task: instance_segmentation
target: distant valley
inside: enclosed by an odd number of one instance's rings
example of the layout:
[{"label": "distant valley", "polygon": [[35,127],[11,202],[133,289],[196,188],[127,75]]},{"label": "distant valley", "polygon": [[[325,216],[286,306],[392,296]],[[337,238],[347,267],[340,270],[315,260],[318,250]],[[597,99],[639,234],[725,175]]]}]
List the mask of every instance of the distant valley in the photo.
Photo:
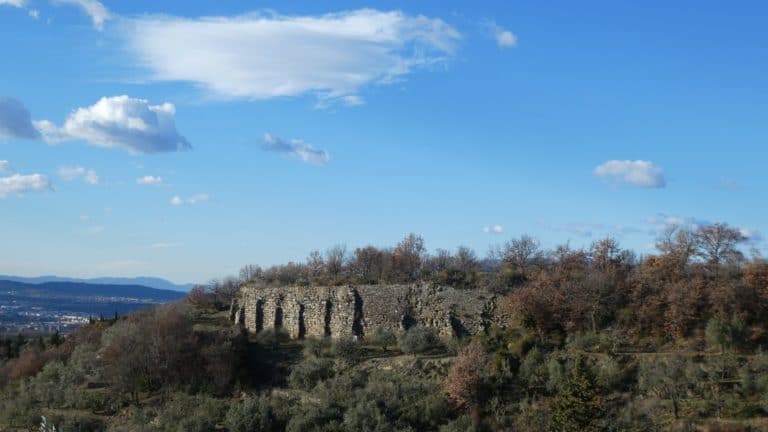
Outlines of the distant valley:
[{"label": "distant valley", "polygon": [[10,280],[4,280],[0,276],[0,333],[48,334],[57,331],[66,333],[78,326],[88,322],[89,318],[111,317],[117,314],[122,315],[151,305],[170,302],[183,298],[185,293],[175,290],[161,289],[135,284],[113,284],[57,281],[51,282],[33,283]]}]

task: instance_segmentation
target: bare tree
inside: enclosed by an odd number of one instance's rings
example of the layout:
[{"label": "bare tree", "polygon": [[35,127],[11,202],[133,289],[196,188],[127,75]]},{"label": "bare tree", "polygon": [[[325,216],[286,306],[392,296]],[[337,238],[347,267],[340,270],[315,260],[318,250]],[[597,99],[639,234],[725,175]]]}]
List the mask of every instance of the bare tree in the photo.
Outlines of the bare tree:
[{"label": "bare tree", "polygon": [[543,256],[539,243],[536,239],[527,235],[523,235],[519,238],[513,239],[505,244],[501,252],[503,261],[514,266],[522,275],[527,275],[528,269],[536,262],[540,260]]},{"label": "bare tree", "polygon": [[382,279],[386,266],[387,252],[379,249],[373,246],[367,246],[363,248],[357,248],[354,252],[354,256],[350,264],[351,271],[356,278],[364,283],[377,283]]},{"label": "bare tree", "polygon": [[457,250],[455,261],[455,266],[460,270],[467,273],[472,273],[476,272],[480,270],[480,264],[476,254],[473,250],[468,247],[464,246],[460,246]]},{"label": "bare tree", "polygon": [[747,240],[739,229],[733,228],[724,223],[719,223],[711,225],[703,226],[698,229],[695,234],[699,247],[699,255],[703,258],[716,270],[723,264],[732,264],[740,262],[744,257],[742,252],[738,250],[738,246],[742,243]]},{"label": "bare tree", "polygon": [[322,283],[325,278],[326,272],[326,266],[325,261],[321,253],[317,250],[313,250],[309,255],[307,259],[307,271],[311,282],[316,283]]},{"label": "bare tree", "polygon": [[325,262],[326,272],[334,284],[338,282],[342,278],[347,259],[347,251],[345,245],[337,245],[325,251]]},{"label": "bare tree", "polygon": [[400,282],[410,282],[419,280],[422,261],[425,250],[424,241],[422,237],[414,234],[409,234],[394,249],[392,255],[392,280]]},{"label": "bare tree", "polygon": [[260,266],[256,265],[249,264],[241,268],[239,274],[240,280],[245,283],[255,281],[262,278],[263,274],[263,270]]},{"label": "bare tree", "polygon": [[683,228],[678,225],[674,225],[666,228],[659,236],[656,243],[656,247],[662,254],[673,259],[681,268],[686,266],[697,253],[698,245],[697,239],[695,235],[692,231]]}]

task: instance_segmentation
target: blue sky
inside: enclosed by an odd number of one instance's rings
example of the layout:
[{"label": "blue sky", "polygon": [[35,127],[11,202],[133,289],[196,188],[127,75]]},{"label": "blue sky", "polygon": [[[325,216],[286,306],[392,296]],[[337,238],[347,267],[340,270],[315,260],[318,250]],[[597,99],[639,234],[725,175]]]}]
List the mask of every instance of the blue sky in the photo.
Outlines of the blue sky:
[{"label": "blue sky", "polygon": [[609,233],[640,253],[648,253],[656,233],[667,224],[726,221],[750,236],[750,244],[765,251],[766,214],[768,110],[767,6],[761,2],[642,2],[468,2],[234,1],[176,2],[69,0],[0,0],[0,273],[24,275],[56,274],[75,277],[156,275],[180,282],[198,282],[229,273],[250,262],[265,265],[304,259],[309,252],[343,242],[351,249],[365,244],[392,245],[410,231],[423,235],[430,249],[468,245],[482,255],[493,245],[525,232],[539,238],[546,247],[565,242],[581,247]]}]

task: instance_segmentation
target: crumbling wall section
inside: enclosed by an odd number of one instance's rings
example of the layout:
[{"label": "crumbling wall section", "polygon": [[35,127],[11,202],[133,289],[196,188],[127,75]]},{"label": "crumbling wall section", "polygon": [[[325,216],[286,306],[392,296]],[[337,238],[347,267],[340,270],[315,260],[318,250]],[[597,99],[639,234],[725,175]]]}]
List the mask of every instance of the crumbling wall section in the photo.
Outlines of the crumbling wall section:
[{"label": "crumbling wall section", "polygon": [[496,296],[483,290],[463,290],[431,284],[341,286],[329,287],[260,287],[256,285],[246,284],[241,289],[237,303],[232,306],[232,318],[253,332],[276,327],[283,327],[292,338],[315,337],[363,337],[379,328],[398,332],[416,324],[434,327],[442,336],[450,336],[474,334],[486,330],[493,320],[496,304]]}]

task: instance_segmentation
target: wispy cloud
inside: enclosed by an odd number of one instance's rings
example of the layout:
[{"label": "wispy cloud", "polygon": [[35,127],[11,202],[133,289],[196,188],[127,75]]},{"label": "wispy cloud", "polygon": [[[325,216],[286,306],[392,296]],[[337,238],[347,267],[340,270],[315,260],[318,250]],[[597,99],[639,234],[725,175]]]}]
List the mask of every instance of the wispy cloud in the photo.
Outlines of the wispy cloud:
[{"label": "wispy cloud", "polygon": [[68,4],[76,6],[89,16],[91,19],[95,28],[100,31],[103,30],[105,21],[111,18],[111,15],[107,8],[100,2],[96,0],[53,0],[53,4]]},{"label": "wispy cloud", "polygon": [[649,161],[641,160],[610,160],[598,166],[594,170],[594,175],[598,177],[614,183],[626,183],[643,188],[664,188],[666,185],[666,180],[662,169]]},{"label": "wispy cloud", "polygon": [[597,222],[579,222],[577,223],[571,223],[561,226],[555,227],[555,231],[564,232],[577,235],[583,237],[592,237],[596,231],[600,231],[604,230],[605,226],[604,224]]},{"label": "wispy cloud", "polygon": [[97,173],[92,169],[87,169],[81,166],[75,167],[59,167],[58,173],[61,178],[66,181],[72,181],[81,178],[83,178],[85,182],[92,185],[96,185],[100,183],[100,179]]},{"label": "wispy cloud", "polygon": [[267,151],[282,153],[292,157],[296,157],[307,163],[318,165],[325,165],[330,161],[330,157],[327,151],[318,149],[307,143],[301,140],[295,139],[288,141],[265,132],[263,139],[263,144],[262,148]]},{"label": "wispy cloud", "polygon": [[9,174],[14,172],[14,171],[9,161],[5,160],[0,160],[0,174]]},{"label": "wispy cloud", "polygon": [[452,55],[461,36],[458,31],[440,19],[421,16],[411,16],[399,11],[384,12],[369,8],[345,12],[310,16],[285,16],[271,12],[255,13],[232,17],[187,18],[164,16],[146,16],[127,20],[120,33],[127,51],[150,72],[150,80],[194,83],[219,98],[256,100],[309,94],[316,95],[327,103],[334,99],[352,105],[362,102],[359,93],[365,85],[391,83],[401,79],[415,70],[442,62]]},{"label": "wispy cloud", "polygon": [[40,134],[31,121],[31,117],[29,112],[22,102],[17,99],[9,97],[0,97],[0,138],[36,139],[40,137]]},{"label": "wispy cloud", "polygon": [[189,142],[177,132],[175,124],[175,106],[169,102],[159,105],[150,105],[147,100],[124,96],[104,97],[92,106],[78,109],[71,113],[61,128],[46,120],[34,122],[48,143],[81,140],[96,146],[122,148],[134,154],[141,154],[178,151],[191,148]]},{"label": "wispy cloud", "polygon": [[0,5],[7,5],[17,7],[19,8],[24,7],[25,3],[26,3],[25,0],[0,0]]},{"label": "wispy cloud", "polygon": [[137,184],[142,185],[147,185],[158,186],[163,184],[164,182],[163,178],[158,176],[147,175],[139,178],[136,181]]},{"label": "wispy cloud", "polygon": [[208,194],[203,193],[197,194],[192,196],[185,199],[177,195],[172,197],[169,204],[176,206],[187,204],[192,205],[211,200]]}]

